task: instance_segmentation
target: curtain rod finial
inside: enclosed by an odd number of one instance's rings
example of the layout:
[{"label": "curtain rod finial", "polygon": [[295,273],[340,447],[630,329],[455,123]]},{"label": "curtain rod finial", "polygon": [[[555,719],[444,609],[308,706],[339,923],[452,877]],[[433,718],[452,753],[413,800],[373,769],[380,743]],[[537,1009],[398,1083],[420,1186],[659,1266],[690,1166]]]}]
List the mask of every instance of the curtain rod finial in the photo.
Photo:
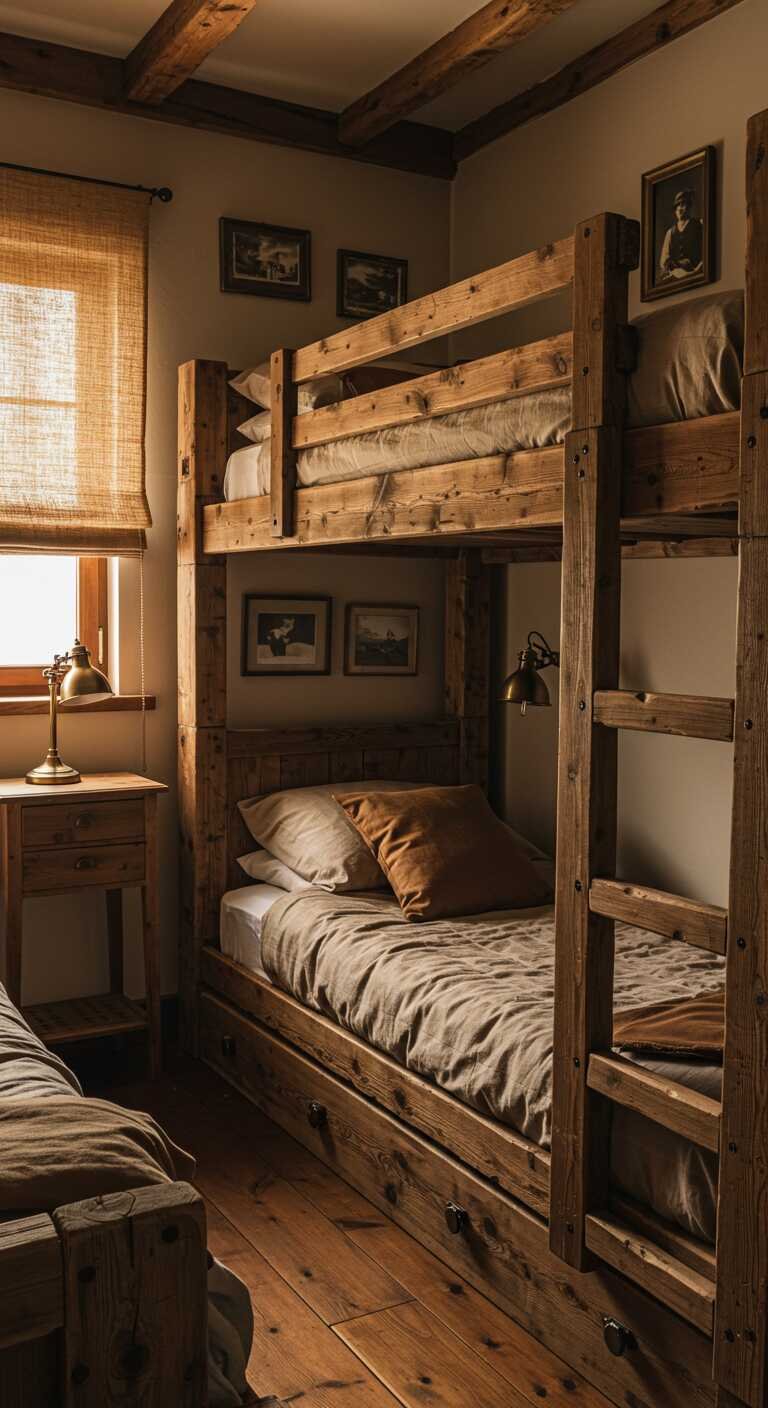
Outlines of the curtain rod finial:
[{"label": "curtain rod finial", "polygon": [[153,190],[151,194],[153,198],[158,198],[163,203],[170,203],[173,199],[173,191],[167,187],[161,187]]}]

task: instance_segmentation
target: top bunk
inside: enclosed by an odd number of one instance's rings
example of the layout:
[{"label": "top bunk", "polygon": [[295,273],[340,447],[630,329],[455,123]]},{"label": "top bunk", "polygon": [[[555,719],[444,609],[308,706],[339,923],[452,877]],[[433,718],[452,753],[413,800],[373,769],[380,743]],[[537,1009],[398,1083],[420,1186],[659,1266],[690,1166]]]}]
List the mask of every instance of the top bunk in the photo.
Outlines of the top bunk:
[{"label": "top bunk", "polygon": [[[242,395],[242,380],[222,362],[191,362],[180,368],[181,561],[184,557],[185,518],[201,556],[254,550],[323,549],[451,552],[469,546],[556,558],[562,538],[564,472],[570,437],[600,427],[613,436],[612,460],[621,479],[621,531],[626,544],[696,541],[700,550],[729,551],[737,530],[741,359],[744,315],[742,294],[720,294],[650,314],[656,363],[651,377],[636,374],[637,330],[628,324],[628,275],[638,262],[638,223],[610,213],[581,223],[573,235],[302,348],[273,352],[261,397],[264,413]],[[372,391],[348,374],[558,293],[571,290],[573,330],[444,369],[397,373],[398,362]],[[675,377],[658,359],[673,356],[686,317],[708,329],[713,352],[690,396],[664,396]],[[327,387],[357,386],[351,397],[305,410],[318,379]],[[237,427],[249,418],[254,444],[242,438]]]}]

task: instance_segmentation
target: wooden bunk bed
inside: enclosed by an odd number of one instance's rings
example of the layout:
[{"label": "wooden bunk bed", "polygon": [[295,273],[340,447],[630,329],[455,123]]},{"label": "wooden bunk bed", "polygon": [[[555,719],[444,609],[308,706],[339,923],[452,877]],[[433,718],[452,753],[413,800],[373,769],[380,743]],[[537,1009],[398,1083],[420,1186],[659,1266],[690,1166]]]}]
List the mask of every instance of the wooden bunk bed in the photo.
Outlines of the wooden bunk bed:
[{"label": "wooden bunk bed", "polygon": [[[768,732],[768,561],[768,118],[768,111],[750,120],[747,147],[746,339],[741,412],[625,433],[627,281],[637,261],[637,226],[611,214],[581,223],[574,236],[296,352],[278,351],[272,358],[272,493],[228,504],[221,499],[224,465],[243,411],[222,363],[196,362],[181,368],[179,518],[179,773],[182,828],[182,985],[187,1041],[267,1112],[618,1403],[643,1408],[763,1408],[768,1402],[768,1224],[764,1208],[768,1146],[766,1071]],[[553,1135],[551,1153],[459,1101],[225,957],[218,949],[218,905],[247,843],[236,805],[242,798],[289,787],[355,778],[485,782],[488,774],[491,579],[495,563],[563,555],[557,874]],[[233,731],[226,724],[226,555],[234,551],[430,551],[446,556],[445,717],[427,723]],[[617,734],[620,727],[734,741],[735,777],[729,911],[615,880]],[[620,563],[622,554],[739,552],[736,701],[621,692],[618,688]],[[726,957],[726,1041],[722,1105],[612,1055],[614,922],[619,918]],[[494,399],[506,393],[556,384],[572,380],[573,427],[564,445],[311,488],[295,487],[298,448]],[[395,353],[571,286],[573,332],[297,418],[296,386],[313,377]],[[614,1195],[608,1185],[608,1119],[617,1102],[721,1155],[716,1251]]]}]

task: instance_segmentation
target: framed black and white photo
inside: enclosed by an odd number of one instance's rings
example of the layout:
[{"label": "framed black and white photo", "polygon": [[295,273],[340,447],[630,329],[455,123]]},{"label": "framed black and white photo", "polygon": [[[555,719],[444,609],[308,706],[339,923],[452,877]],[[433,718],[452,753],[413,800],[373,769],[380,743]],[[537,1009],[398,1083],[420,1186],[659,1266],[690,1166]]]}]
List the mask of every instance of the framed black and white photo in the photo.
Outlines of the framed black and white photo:
[{"label": "framed black and white photo", "polygon": [[331,599],[327,597],[316,598],[276,596],[248,593],[243,596],[241,674],[245,676],[266,675],[320,675],[329,673],[331,638]]},{"label": "framed black and white photo", "polygon": [[715,279],[715,231],[716,227],[715,180],[715,147],[707,146],[646,173],[642,176],[642,300],[648,301],[679,293],[689,288],[710,283]]},{"label": "framed black and white photo", "polygon": [[307,301],[311,299],[311,236],[309,231],[227,218],[220,218],[220,287],[223,292]]},{"label": "framed black and white photo", "polygon": [[365,319],[393,309],[407,302],[407,260],[340,249],[338,253],[337,278],[337,315],[342,318]]},{"label": "framed black and white photo", "polygon": [[418,628],[419,612],[418,606],[380,604],[351,604],[347,606],[344,669],[346,675],[415,675],[417,671]]}]

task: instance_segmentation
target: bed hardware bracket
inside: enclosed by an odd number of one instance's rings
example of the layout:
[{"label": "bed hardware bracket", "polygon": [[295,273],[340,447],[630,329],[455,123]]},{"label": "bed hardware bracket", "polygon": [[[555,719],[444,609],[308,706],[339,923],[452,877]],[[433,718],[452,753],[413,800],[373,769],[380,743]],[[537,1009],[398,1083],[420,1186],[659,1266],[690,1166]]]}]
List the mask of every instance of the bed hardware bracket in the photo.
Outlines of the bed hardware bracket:
[{"label": "bed hardware bracket", "polygon": [[632,1332],[613,1317],[605,1316],[603,1322],[603,1334],[606,1347],[614,1357],[621,1357],[629,1351],[637,1348],[637,1342]]}]

